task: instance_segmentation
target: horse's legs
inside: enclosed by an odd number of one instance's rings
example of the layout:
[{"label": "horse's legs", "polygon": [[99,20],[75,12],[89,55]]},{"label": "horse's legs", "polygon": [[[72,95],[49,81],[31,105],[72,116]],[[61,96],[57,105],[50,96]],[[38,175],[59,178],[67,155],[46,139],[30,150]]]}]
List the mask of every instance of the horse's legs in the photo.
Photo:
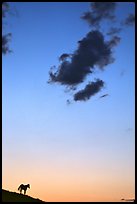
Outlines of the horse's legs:
[{"label": "horse's legs", "polygon": [[24,196],[26,194],[26,190],[24,190]]},{"label": "horse's legs", "polygon": [[22,193],[22,189],[20,187],[20,195]]}]

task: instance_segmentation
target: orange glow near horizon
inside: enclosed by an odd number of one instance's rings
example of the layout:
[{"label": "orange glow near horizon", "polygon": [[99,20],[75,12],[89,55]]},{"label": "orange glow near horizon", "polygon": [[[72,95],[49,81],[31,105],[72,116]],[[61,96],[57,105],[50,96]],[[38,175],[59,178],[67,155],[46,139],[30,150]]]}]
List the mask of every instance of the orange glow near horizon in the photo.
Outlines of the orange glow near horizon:
[{"label": "orange glow near horizon", "polygon": [[133,181],[131,184],[131,178],[126,180],[125,181],[126,172],[121,172],[105,171],[101,173],[101,169],[92,169],[90,166],[88,170],[84,166],[80,168],[79,163],[77,167],[73,163],[73,166],[69,167],[67,166],[63,168],[63,167],[56,166],[56,168],[51,165],[51,167],[47,167],[45,166],[41,169],[33,166],[26,168],[19,166],[9,172],[9,170],[3,172],[3,179],[4,183],[3,185],[3,189],[19,193],[17,189],[20,183],[26,183],[24,184],[30,183],[31,187],[27,192],[27,194],[35,198],[38,198],[44,201],[54,202],[77,201],[85,202],[92,201],[120,201],[121,198],[134,198],[134,190]]}]

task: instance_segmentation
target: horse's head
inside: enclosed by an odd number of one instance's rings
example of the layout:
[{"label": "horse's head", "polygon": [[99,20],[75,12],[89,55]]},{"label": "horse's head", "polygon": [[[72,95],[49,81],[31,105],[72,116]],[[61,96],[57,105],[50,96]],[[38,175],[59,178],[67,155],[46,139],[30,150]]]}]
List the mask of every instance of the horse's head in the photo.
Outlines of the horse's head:
[{"label": "horse's head", "polygon": [[30,188],[30,184],[27,184],[27,187]]}]

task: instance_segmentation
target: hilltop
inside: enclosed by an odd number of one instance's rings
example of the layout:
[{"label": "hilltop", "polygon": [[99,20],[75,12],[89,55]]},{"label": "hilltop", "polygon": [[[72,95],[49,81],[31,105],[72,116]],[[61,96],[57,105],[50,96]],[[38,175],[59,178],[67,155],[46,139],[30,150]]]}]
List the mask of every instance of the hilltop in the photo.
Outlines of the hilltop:
[{"label": "hilltop", "polygon": [[12,192],[5,190],[2,189],[2,202],[46,202],[39,199],[33,198],[27,195],[20,194],[18,193]]}]

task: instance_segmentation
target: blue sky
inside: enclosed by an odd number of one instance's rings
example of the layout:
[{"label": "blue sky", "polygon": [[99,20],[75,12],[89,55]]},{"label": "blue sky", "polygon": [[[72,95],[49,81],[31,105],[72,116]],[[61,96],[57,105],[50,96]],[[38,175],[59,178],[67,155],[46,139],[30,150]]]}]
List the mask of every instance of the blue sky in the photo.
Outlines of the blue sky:
[{"label": "blue sky", "polygon": [[[10,47],[14,52],[3,57],[2,66],[2,117],[3,121],[2,128],[3,135],[2,139],[3,143],[3,188],[14,191],[16,190],[18,183],[27,182],[33,183],[31,195],[51,201],[54,200],[51,196],[47,188],[45,195],[41,193],[35,185],[34,178],[28,177],[23,174],[30,174],[31,168],[35,168],[36,178],[38,165],[50,177],[54,176],[55,181],[60,172],[64,172],[73,165],[71,175],[79,174],[80,178],[87,173],[87,178],[88,186],[92,185],[92,178],[90,181],[90,171],[94,179],[99,175],[103,178],[108,178],[108,183],[114,176],[116,184],[120,185],[125,182],[125,188],[121,187],[121,196],[130,197],[134,197],[134,169],[135,165],[134,160],[134,146],[135,136],[134,132],[135,124],[134,118],[135,82],[135,38],[134,27],[127,27],[120,33],[121,41],[114,49],[115,62],[107,66],[104,71],[97,69],[94,75],[88,76],[87,81],[98,77],[105,81],[105,88],[99,93],[92,97],[87,102],[77,102],[67,105],[66,100],[73,96],[69,93],[65,93],[63,86],[55,84],[48,84],[50,66],[58,65],[58,58],[63,53],[72,53],[77,47],[77,41],[81,39],[90,31],[90,27],[85,21],[79,18],[85,11],[89,10],[90,6],[88,2],[72,2],[59,3],[51,2],[41,3],[11,2],[11,7],[16,9],[18,13],[17,17],[11,16],[7,17],[8,26],[4,28],[12,33],[12,38]],[[116,13],[119,20],[124,18],[130,13],[134,12],[134,3],[119,3]],[[99,99],[99,96],[106,93],[110,95],[105,98]],[[51,188],[53,195],[58,190],[58,184],[56,188]],[[62,200],[68,200],[66,191]],[[43,178],[40,177],[36,183],[39,185]],[[108,24],[104,24],[102,29],[107,29]],[[49,179],[47,183],[49,185],[53,182]],[[62,199],[54,195],[55,200]],[[7,177],[12,180],[8,184]],[[64,179],[66,179],[68,174],[64,174]],[[60,189],[65,188],[62,183]],[[9,175],[7,169],[11,169]],[[101,198],[107,201],[107,197]],[[58,174],[53,175],[57,170]],[[74,198],[70,192],[70,197]],[[23,181],[20,175],[23,175]],[[113,181],[111,185],[113,190]],[[82,181],[79,185],[83,185]],[[85,199],[84,195],[81,199]]]}]

